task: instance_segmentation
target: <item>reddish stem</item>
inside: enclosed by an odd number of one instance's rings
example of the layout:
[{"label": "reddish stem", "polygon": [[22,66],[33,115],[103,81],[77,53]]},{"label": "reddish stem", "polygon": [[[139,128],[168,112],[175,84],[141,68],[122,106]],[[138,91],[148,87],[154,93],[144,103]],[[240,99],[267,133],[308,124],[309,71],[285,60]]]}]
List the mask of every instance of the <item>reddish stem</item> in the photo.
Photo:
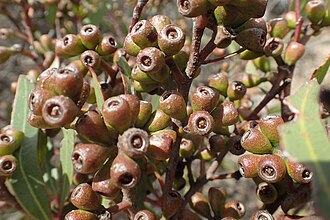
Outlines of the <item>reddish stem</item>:
[{"label": "reddish stem", "polygon": [[297,20],[296,22],[296,26],[294,38],[295,41],[298,42],[300,41],[300,37],[303,21],[303,19],[301,15],[300,8],[300,0],[295,0],[295,11]]},{"label": "reddish stem", "polygon": [[149,0],[138,0],[134,9],[131,23],[129,28],[129,32],[131,32],[131,31],[134,26],[139,20],[141,16],[144,6],[146,5]]}]

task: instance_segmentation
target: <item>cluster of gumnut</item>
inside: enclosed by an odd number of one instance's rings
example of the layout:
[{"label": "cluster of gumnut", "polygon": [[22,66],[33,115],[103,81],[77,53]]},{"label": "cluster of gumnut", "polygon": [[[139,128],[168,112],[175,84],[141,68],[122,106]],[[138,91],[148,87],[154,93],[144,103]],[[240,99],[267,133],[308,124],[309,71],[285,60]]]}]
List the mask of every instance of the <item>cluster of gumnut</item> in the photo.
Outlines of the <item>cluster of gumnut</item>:
[{"label": "cluster of gumnut", "polygon": [[[188,161],[198,159],[211,160],[228,151],[238,156],[247,151],[252,153],[241,156],[238,161],[240,175],[247,178],[253,178],[257,185],[257,196],[265,205],[274,203],[278,198],[290,195],[285,184],[290,183],[294,188],[301,184],[307,184],[311,181],[312,173],[304,165],[289,159],[279,148],[279,137],[277,127],[284,122],[281,117],[273,116],[258,120],[238,124],[245,110],[249,111],[252,107],[246,94],[247,89],[270,79],[267,77],[255,78],[255,76],[245,74],[241,81],[229,82],[227,74],[223,72],[212,76],[206,85],[198,86],[190,95],[188,100],[177,90],[178,86],[167,62],[171,57],[181,71],[185,69],[189,54],[183,49],[185,42],[185,33],[166,16],[156,15],[150,19],[137,22],[125,39],[124,48],[127,54],[136,58],[132,65],[131,77],[134,89],[138,95],[123,94],[123,83],[117,75],[118,69],[112,67],[109,62],[112,58],[118,60],[117,43],[111,34],[102,34],[95,25],[86,25],[81,28],[79,35],[69,34],[56,41],[55,50],[57,55],[64,58],[80,56],[80,60],[75,60],[61,68],[51,68],[41,73],[36,82],[36,87],[31,93],[29,99],[29,124],[42,129],[72,128],[76,131],[79,141],[72,154],[72,161],[75,172],[75,186],[71,193],[70,200],[73,205],[78,208],[67,213],[65,219],[109,219],[119,206],[111,206],[107,208],[102,205],[102,196],[122,204],[139,189],[139,193],[146,195],[154,188],[150,183],[155,180],[154,169],[161,175],[166,172],[166,161],[171,157],[171,150],[180,135],[180,162],[175,174],[175,182],[172,190],[160,198],[160,207],[165,218],[177,216],[181,219],[199,219],[199,215],[209,219],[238,219],[244,217],[245,209],[241,202],[234,200],[226,201],[226,194],[223,188],[209,188],[208,201],[199,191],[191,197],[190,205],[194,212],[184,207],[181,213],[177,213],[184,201],[179,191],[185,186],[184,170]],[[240,56],[250,60],[263,55],[270,56],[279,56],[283,49],[282,39],[288,32],[290,25],[287,19],[278,19],[270,21],[268,26],[262,18],[267,4],[267,0],[253,0],[249,1],[235,0],[177,0],[180,14],[189,17],[195,17],[211,13],[217,24],[217,35],[214,43],[220,48],[227,48],[233,39],[248,51]],[[104,99],[104,105],[95,107],[95,96],[91,83],[91,76],[95,73],[112,79],[101,85]],[[141,99],[139,93],[146,92],[151,93],[158,88],[165,90],[159,98],[159,108],[154,110],[151,103]],[[135,219],[156,219],[155,214],[132,203]],[[298,58],[297,47],[288,45],[285,54],[285,62],[291,66]],[[250,219],[273,219],[272,215],[265,211],[258,211]],[[314,28],[324,25],[325,17],[324,12],[321,19],[310,18]],[[308,4],[310,14],[320,13],[315,4]],[[6,138],[1,138],[1,142],[9,142],[9,133],[5,131]],[[143,184],[147,182],[150,186],[140,186],[143,178]],[[292,202],[288,200],[287,204],[291,209]],[[267,41],[267,32],[271,36]],[[173,127],[179,127],[177,132]]]},{"label": "cluster of gumnut", "polygon": [[4,128],[3,128],[0,133],[0,183],[2,182],[4,177],[5,178],[10,177],[16,169],[17,165],[17,161],[16,157],[12,155],[14,151],[18,149],[22,143],[24,136],[23,132],[17,130],[8,126]]}]

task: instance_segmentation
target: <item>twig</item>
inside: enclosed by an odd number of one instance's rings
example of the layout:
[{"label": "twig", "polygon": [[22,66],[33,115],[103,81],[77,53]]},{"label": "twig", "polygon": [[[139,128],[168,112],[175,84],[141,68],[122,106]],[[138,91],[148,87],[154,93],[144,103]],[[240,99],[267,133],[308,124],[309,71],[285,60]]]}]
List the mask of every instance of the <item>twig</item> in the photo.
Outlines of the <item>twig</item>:
[{"label": "twig", "polygon": [[134,26],[139,20],[141,16],[144,6],[146,5],[149,0],[137,0],[136,6],[135,7],[133,11],[133,14],[131,23],[129,28],[129,32],[131,32],[131,31]]},{"label": "twig", "polygon": [[33,43],[34,39],[32,31],[32,22],[29,16],[28,12],[30,7],[26,1],[27,0],[22,0],[20,3],[23,12],[23,24],[26,30],[26,31],[30,45],[33,47]]},{"label": "twig", "polygon": [[197,17],[195,21],[193,22],[192,41],[191,45],[189,61],[188,61],[186,70],[186,74],[188,78],[192,78],[195,74],[200,66],[200,59],[199,54],[202,36],[205,28],[207,24],[207,17],[203,15]]},{"label": "twig", "polygon": [[200,61],[202,62],[206,61],[205,60],[216,47],[216,43],[215,45],[214,41],[217,34],[217,30],[215,25],[215,28],[211,31],[213,31],[211,39],[209,41],[203,49],[201,50],[200,55]]},{"label": "twig", "polygon": [[295,0],[295,11],[297,20],[296,23],[295,33],[294,38],[295,42],[299,42],[300,40],[301,31],[303,22],[303,19],[300,12],[300,0]]},{"label": "twig", "polygon": [[7,16],[7,17],[20,32],[21,30],[21,26],[20,28],[19,23],[17,19],[12,16],[4,5],[2,5],[1,8],[2,13]]},{"label": "twig", "polygon": [[209,60],[206,60],[201,63],[203,64],[207,64],[221,61],[235,56],[239,54],[245,50],[246,50],[245,48],[242,48],[238,49],[238,50],[226,55],[224,55],[224,56]]},{"label": "twig", "polygon": [[129,209],[131,206],[132,208],[132,204],[130,202],[126,201],[123,200],[123,201],[115,205],[108,208],[107,210],[113,215],[114,215],[122,211]]}]

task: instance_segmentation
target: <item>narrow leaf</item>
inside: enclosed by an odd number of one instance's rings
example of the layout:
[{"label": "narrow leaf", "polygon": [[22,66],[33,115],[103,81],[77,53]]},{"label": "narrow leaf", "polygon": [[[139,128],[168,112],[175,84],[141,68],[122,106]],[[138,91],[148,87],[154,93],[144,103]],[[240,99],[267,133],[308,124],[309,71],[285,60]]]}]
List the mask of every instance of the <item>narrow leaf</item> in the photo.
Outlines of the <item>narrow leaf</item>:
[{"label": "narrow leaf", "polygon": [[125,58],[122,56],[121,56],[118,61],[117,64],[119,67],[121,72],[125,74],[127,77],[131,78],[131,69]]},{"label": "narrow leaf", "polygon": [[324,61],[313,73],[311,77],[311,79],[316,78],[319,84],[321,84],[323,80],[328,72],[330,64],[330,53],[327,58]]},{"label": "narrow leaf", "polygon": [[104,98],[103,94],[101,90],[101,86],[98,80],[97,76],[95,72],[92,72],[93,82],[94,89],[96,98],[97,106],[101,113],[102,109],[102,107],[104,102]]},{"label": "narrow leaf", "polygon": [[61,142],[60,154],[61,172],[61,186],[60,203],[61,207],[62,207],[69,193],[71,187],[73,175],[73,167],[71,157],[73,151],[74,145],[74,130],[70,129],[66,129],[62,128],[63,136],[64,136]]},{"label": "narrow leaf", "polygon": [[24,132],[25,137],[21,147],[15,153],[15,155],[18,160],[18,166],[12,177],[9,179],[17,200],[23,209],[29,214],[32,219],[42,219],[46,220],[51,219],[51,216],[49,199],[46,192],[46,187],[41,174],[38,159],[38,147],[40,134],[38,129],[29,125],[27,121],[28,111],[28,102],[27,102],[30,91],[35,87],[25,76],[21,75],[18,81],[18,85],[12,113],[12,126],[17,129]]},{"label": "narrow leaf", "polygon": [[313,170],[314,176],[314,185],[313,189],[315,196],[316,205],[321,209],[324,215],[330,217],[330,210],[328,207],[330,203],[330,156],[330,142],[320,118],[318,99],[320,86],[314,79],[299,89],[296,94],[295,94],[288,99],[288,103],[291,109],[295,112],[297,117],[291,122],[285,124],[280,128],[281,144],[292,156],[304,163]]}]

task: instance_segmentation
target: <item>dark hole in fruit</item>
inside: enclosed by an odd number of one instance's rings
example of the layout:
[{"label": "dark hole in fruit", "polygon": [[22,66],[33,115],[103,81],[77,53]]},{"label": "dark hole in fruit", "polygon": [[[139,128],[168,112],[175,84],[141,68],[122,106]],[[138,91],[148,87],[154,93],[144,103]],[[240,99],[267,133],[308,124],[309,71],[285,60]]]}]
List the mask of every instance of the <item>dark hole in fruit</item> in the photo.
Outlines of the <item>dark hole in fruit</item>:
[{"label": "dark hole in fruit", "polygon": [[64,37],[63,40],[64,47],[65,45],[66,47],[69,43],[69,37]]},{"label": "dark hole in fruit", "polygon": [[200,118],[198,119],[196,124],[197,124],[198,129],[206,129],[208,124],[206,119],[204,118]]},{"label": "dark hole in fruit", "polygon": [[86,57],[85,55],[84,62],[86,65],[93,65],[94,61],[94,58],[91,56],[87,55]]},{"label": "dark hole in fruit", "polygon": [[169,28],[166,32],[166,36],[171,40],[173,40],[177,38],[178,38],[179,35],[176,29],[174,28]]},{"label": "dark hole in fruit", "polygon": [[82,190],[82,188],[78,186],[79,187],[75,188],[72,194],[73,199],[74,198],[77,197],[79,197],[79,195]]},{"label": "dark hole in fruit", "polygon": [[169,193],[169,197],[170,196],[173,198],[178,198],[179,197],[178,193],[174,191],[170,191]]},{"label": "dark hole in fruit", "polygon": [[143,65],[147,67],[151,66],[152,62],[152,59],[148,56],[143,56],[141,59],[142,66]]},{"label": "dark hole in fruit", "polygon": [[119,182],[123,185],[128,185],[132,183],[134,179],[133,175],[130,173],[127,172],[123,174],[119,177]]},{"label": "dark hole in fruit", "polygon": [[242,91],[243,90],[243,86],[242,83],[238,82],[235,82],[234,85],[234,90],[237,91]]},{"label": "dark hole in fruit", "polygon": [[240,203],[236,203],[236,206],[239,211],[242,211],[243,209],[243,208]]},{"label": "dark hole in fruit", "polygon": [[93,28],[91,27],[86,27],[84,30],[84,32],[89,33],[93,32]]},{"label": "dark hole in fruit", "polygon": [[244,167],[242,163],[239,163],[239,172],[240,172],[243,177],[245,173],[245,171]]},{"label": "dark hole in fruit", "polygon": [[257,218],[259,220],[269,220],[268,216],[266,214],[262,213],[258,215]]},{"label": "dark hole in fruit", "polygon": [[109,37],[108,41],[110,45],[115,46],[116,45],[116,41],[113,39],[115,38]]},{"label": "dark hole in fruit", "polygon": [[307,169],[305,169],[302,173],[302,177],[305,179],[310,179],[312,175],[311,171]]},{"label": "dark hole in fruit", "polygon": [[252,131],[251,130],[247,130],[242,137],[242,141],[244,142],[245,140],[249,138],[249,137],[252,133]]},{"label": "dark hole in fruit", "polygon": [[5,161],[2,165],[2,169],[7,171],[11,169],[12,169],[13,165],[14,164],[10,161]]},{"label": "dark hole in fruit", "polygon": [[134,135],[131,139],[131,143],[134,148],[138,149],[142,147],[143,146],[143,142],[144,142],[142,138],[140,138],[142,137],[138,135]]},{"label": "dark hole in fruit", "polygon": [[208,89],[204,88],[199,88],[199,93],[200,93],[204,96],[210,96],[210,93]]},{"label": "dark hole in fruit", "polygon": [[108,90],[110,86],[109,85],[108,83],[103,83],[101,84],[100,84],[102,92],[103,91]]},{"label": "dark hole in fruit", "polygon": [[147,216],[143,213],[139,213],[139,217],[138,215],[136,219],[139,220],[146,220],[147,218]]},{"label": "dark hole in fruit", "polygon": [[108,107],[115,107],[119,105],[121,103],[117,100],[113,100],[108,103]]},{"label": "dark hole in fruit", "polygon": [[277,49],[279,45],[279,42],[278,42],[274,40],[275,41],[273,41],[269,44],[269,48],[273,51]]},{"label": "dark hole in fruit", "polygon": [[181,0],[180,3],[180,5],[181,9],[186,11],[190,9],[191,6],[189,1],[187,0]]},{"label": "dark hole in fruit", "polygon": [[265,166],[262,170],[264,174],[268,177],[274,177],[276,173],[274,168],[270,166]]},{"label": "dark hole in fruit", "polygon": [[134,31],[137,32],[143,25],[143,23],[142,22],[138,22],[135,26]]},{"label": "dark hole in fruit", "polygon": [[50,104],[47,108],[47,114],[52,117],[57,117],[61,115],[62,113],[62,111],[61,106],[60,106],[57,104]]},{"label": "dark hole in fruit", "polygon": [[81,156],[78,152],[74,152],[76,153],[73,153],[72,158],[73,164],[77,170],[81,170],[83,166],[83,160]]},{"label": "dark hole in fruit", "polygon": [[263,35],[262,33],[259,40],[259,44],[262,46],[265,44],[266,40],[266,36],[263,32]]},{"label": "dark hole in fruit", "polygon": [[171,95],[173,93],[169,92],[165,92],[167,93],[163,94],[162,99],[163,97],[163,101],[164,100],[168,99]]},{"label": "dark hole in fruit", "polygon": [[10,143],[12,139],[11,137],[4,134],[0,136],[0,138],[1,142],[8,143]]},{"label": "dark hole in fruit", "polygon": [[61,69],[57,72],[60,74],[64,74],[67,75],[72,73],[73,71],[70,70],[65,68],[66,69]]}]

